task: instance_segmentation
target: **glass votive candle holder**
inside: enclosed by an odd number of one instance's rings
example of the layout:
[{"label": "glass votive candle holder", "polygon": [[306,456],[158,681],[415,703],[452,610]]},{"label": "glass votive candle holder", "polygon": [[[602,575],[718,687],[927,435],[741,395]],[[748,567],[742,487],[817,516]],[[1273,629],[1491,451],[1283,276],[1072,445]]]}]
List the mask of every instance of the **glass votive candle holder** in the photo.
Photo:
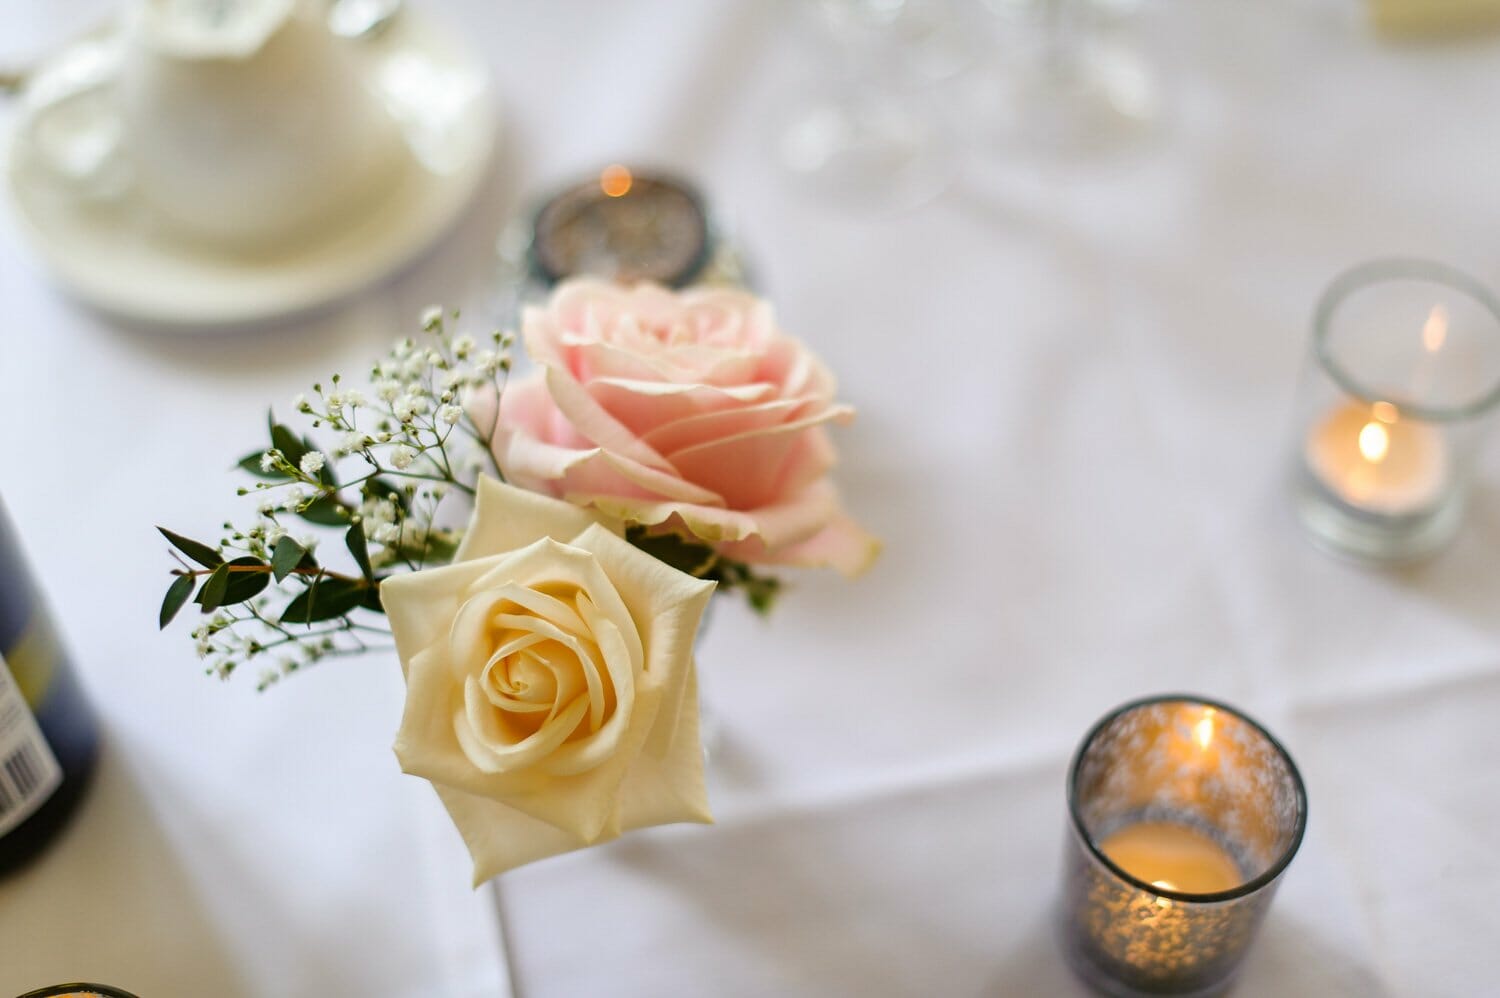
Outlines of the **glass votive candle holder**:
[{"label": "glass votive candle holder", "polygon": [[1281,877],[1301,843],[1307,815],[1306,792],[1292,759],[1264,728],[1229,706],[1196,697],[1175,694],[1125,704],[1094,725],[1076,752],[1067,778],[1070,824],[1058,925],[1064,951],[1076,974],[1099,991],[1116,996],[1219,994],[1229,986],[1255,936]]},{"label": "glass votive candle holder", "polygon": [[50,986],[27,992],[17,998],[137,998],[132,994],[111,986],[87,983],[70,983]]},{"label": "glass votive candle holder", "polygon": [[1379,260],[1356,267],[1336,278],[1318,303],[1314,317],[1311,354],[1297,404],[1293,492],[1299,516],[1315,541],[1329,550],[1373,562],[1410,561],[1433,553],[1451,539],[1460,524],[1473,477],[1475,453],[1500,403],[1500,301],[1477,280],[1442,264],[1418,260]]}]

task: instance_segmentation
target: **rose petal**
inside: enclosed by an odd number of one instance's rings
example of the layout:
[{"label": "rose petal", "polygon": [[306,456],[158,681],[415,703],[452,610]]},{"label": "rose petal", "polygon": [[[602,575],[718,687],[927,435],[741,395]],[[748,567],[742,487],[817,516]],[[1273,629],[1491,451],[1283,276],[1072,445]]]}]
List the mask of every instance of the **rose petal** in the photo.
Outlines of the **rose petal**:
[{"label": "rose petal", "polygon": [[704,781],[703,756],[698,727],[698,690],[695,670],[689,670],[684,684],[680,710],[669,726],[664,710],[651,739],[665,746],[662,752],[645,752],[631,768],[621,788],[620,828],[624,830],[675,822],[713,823]]},{"label": "rose petal", "polygon": [[587,390],[608,412],[634,432],[645,437],[653,430],[696,415],[734,410],[775,400],[776,387],[766,383],[754,383],[722,387],[699,384],[679,384],[610,378],[597,378],[587,383]]},{"label": "rose petal", "polygon": [[477,888],[489,880],[511,869],[537,860],[583,848],[618,837],[620,828],[604,831],[590,841],[496,801],[435,784],[437,793],[469,851],[473,861],[473,886]]},{"label": "rose petal", "polygon": [[[487,476],[481,476],[477,484],[473,519],[455,555],[455,562],[462,562],[483,554],[496,551],[510,552],[527,546],[540,538],[567,541],[598,521],[598,517],[574,505],[504,484]],[[396,583],[406,592],[426,584],[420,580],[431,573],[423,572],[390,577],[383,585]]]},{"label": "rose petal", "polygon": [[631,431],[603,409],[573,377],[557,367],[547,366],[545,370],[546,384],[555,404],[574,430],[593,443],[647,467],[670,472],[671,467],[664,458],[642,442]]},{"label": "rose petal", "polygon": [[807,567],[832,567],[847,577],[854,578],[866,571],[877,558],[882,548],[881,542],[844,514],[839,514],[817,533],[803,541],[773,549],[756,539],[721,545],[718,551],[727,557],[752,563],[777,564]]},{"label": "rose petal", "polygon": [[848,411],[847,407],[829,407],[820,413],[765,430],[752,429],[671,452],[669,459],[685,479],[699,484],[722,496],[727,506],[734,509],[749,510],[776,504],[785,494],[783,480],[788,457],[798,449],[801,440],[809,430]]}]

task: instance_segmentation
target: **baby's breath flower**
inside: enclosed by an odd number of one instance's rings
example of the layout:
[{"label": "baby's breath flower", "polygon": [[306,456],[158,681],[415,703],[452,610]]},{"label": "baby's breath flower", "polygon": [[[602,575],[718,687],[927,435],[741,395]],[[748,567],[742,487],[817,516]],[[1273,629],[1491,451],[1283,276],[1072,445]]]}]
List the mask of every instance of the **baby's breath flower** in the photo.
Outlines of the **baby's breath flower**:
[{"label": "baby's breath flower", "polygon": [[292,406],[296,412],[306,413],[311,411],[311,407],[307,399],[305,394],[298,393],[292,401]]},{"label": "baby's breath flower", "polygon": [[379,398],[388,403],[395,401],[401,395],[402,387],[398,381],[392,380],[383,380],[374,387]]},{"label": "baby's breath flower", "polygon": [[300,461],[300,469],[306,476],[316,476],[325,467],[325,456],[319,451],[310,451],[303,455]]},{"label": "baby's breath flower", "polygon": [[433,332],[441,325],[443,314],[440,306],[430,305],[421,312],[419,321],[422,328],[428,332]]},{"label": "baby's breath flower", "polygon": [[393,467],[399,470],[404,470],[411,466],[417,455],[413,449],[403,444],[394,447],[390,453],[390,460]]},{"label": "baby's breath flower", "polygon": [[427,397],[416,394],[408,394],[396,400],[392,407],[392,411],[401,422],[406,423],[411,421],[415,415],[426,412],[429,407]]},{"label": "baby's breath flower", "polygon": [[463,335],[458,337],[453,341],[452,348],[456,357],[460,359],[466,359],[469,353],[473,351],[475,347],[475,341],[473,337],[469,335]]},{"label": "baby's breath flower", "polygon": [[263,453],[260,458],[260,467],[263,472],[271,472],[276,466],[280,455],[279,451],[273,449]]},{"label": "baby's breath flower", "polygon": [[370,539],[380,544],[389,545],[399,541],[401,531],[399,527],[392,523],[383,523],[378,525],[370,535]]},{"label": "baby's breath flower", "polygon": [[452,404],[442,405],[437,414],[439,419],[446,424],[451,426],[456,424],[462,416],[463,412],[462,407]]}]

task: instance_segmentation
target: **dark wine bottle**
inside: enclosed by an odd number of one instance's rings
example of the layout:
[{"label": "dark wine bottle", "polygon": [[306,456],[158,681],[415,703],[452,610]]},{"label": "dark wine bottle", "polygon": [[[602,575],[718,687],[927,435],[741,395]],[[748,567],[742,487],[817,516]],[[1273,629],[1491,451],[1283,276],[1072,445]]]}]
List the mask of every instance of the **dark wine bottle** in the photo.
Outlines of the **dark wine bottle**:
[{"label": "dark wine bottle", "polygon": [[16,869],[41,852],[58,835],[74,811],[92,775],[98,752],[98,722],[80,687],[27,566],[15,532],[4,509],[0,505],[0,875]]}]

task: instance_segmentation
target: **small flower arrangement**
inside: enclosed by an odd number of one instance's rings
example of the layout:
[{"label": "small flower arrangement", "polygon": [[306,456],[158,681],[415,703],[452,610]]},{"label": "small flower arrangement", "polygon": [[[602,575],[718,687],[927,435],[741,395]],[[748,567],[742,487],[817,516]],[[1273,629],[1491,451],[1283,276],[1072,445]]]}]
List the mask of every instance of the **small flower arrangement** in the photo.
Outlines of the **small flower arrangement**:
[{"label": "small flower arrangement", "polygon": [[472,850],[478,881],[521,863],[663,821],[705,820],[692,647],[701,613],[713,591],[742,593],[755,610],[767,612],[783,586],[771,570],[781,565],[830,566],[854,576],[874,559],[880,546],[845,514],[828,476],[835,456],[825,426],[851,418],[822,362],[777,327],[767,303],[740,289],[623,287],[582,279],[559,285],[545,305],[525,310],[521,331],[534,368],[512,384],[512,334],[494,331],[482,340],[455,331],[460,316],[433,307],[421,316],[421,335],[402,340],[372,366],[367,389],[352,388],[337,374],[292,405],[308,433],[269,417],[267,445],[238,461],[254,482],[237,490],[257,503],[252,523],[226,523],[217,544],[202,543],[161,527],[177,562],[159,616],[164,629],[191,600],[201,610],[192,634],[210,673],[226,679],[246,663],[262,664],[260,689],[323,659],[394,645],[408,680],[408,699],[396,750],[404,770],[432,780]]}]

